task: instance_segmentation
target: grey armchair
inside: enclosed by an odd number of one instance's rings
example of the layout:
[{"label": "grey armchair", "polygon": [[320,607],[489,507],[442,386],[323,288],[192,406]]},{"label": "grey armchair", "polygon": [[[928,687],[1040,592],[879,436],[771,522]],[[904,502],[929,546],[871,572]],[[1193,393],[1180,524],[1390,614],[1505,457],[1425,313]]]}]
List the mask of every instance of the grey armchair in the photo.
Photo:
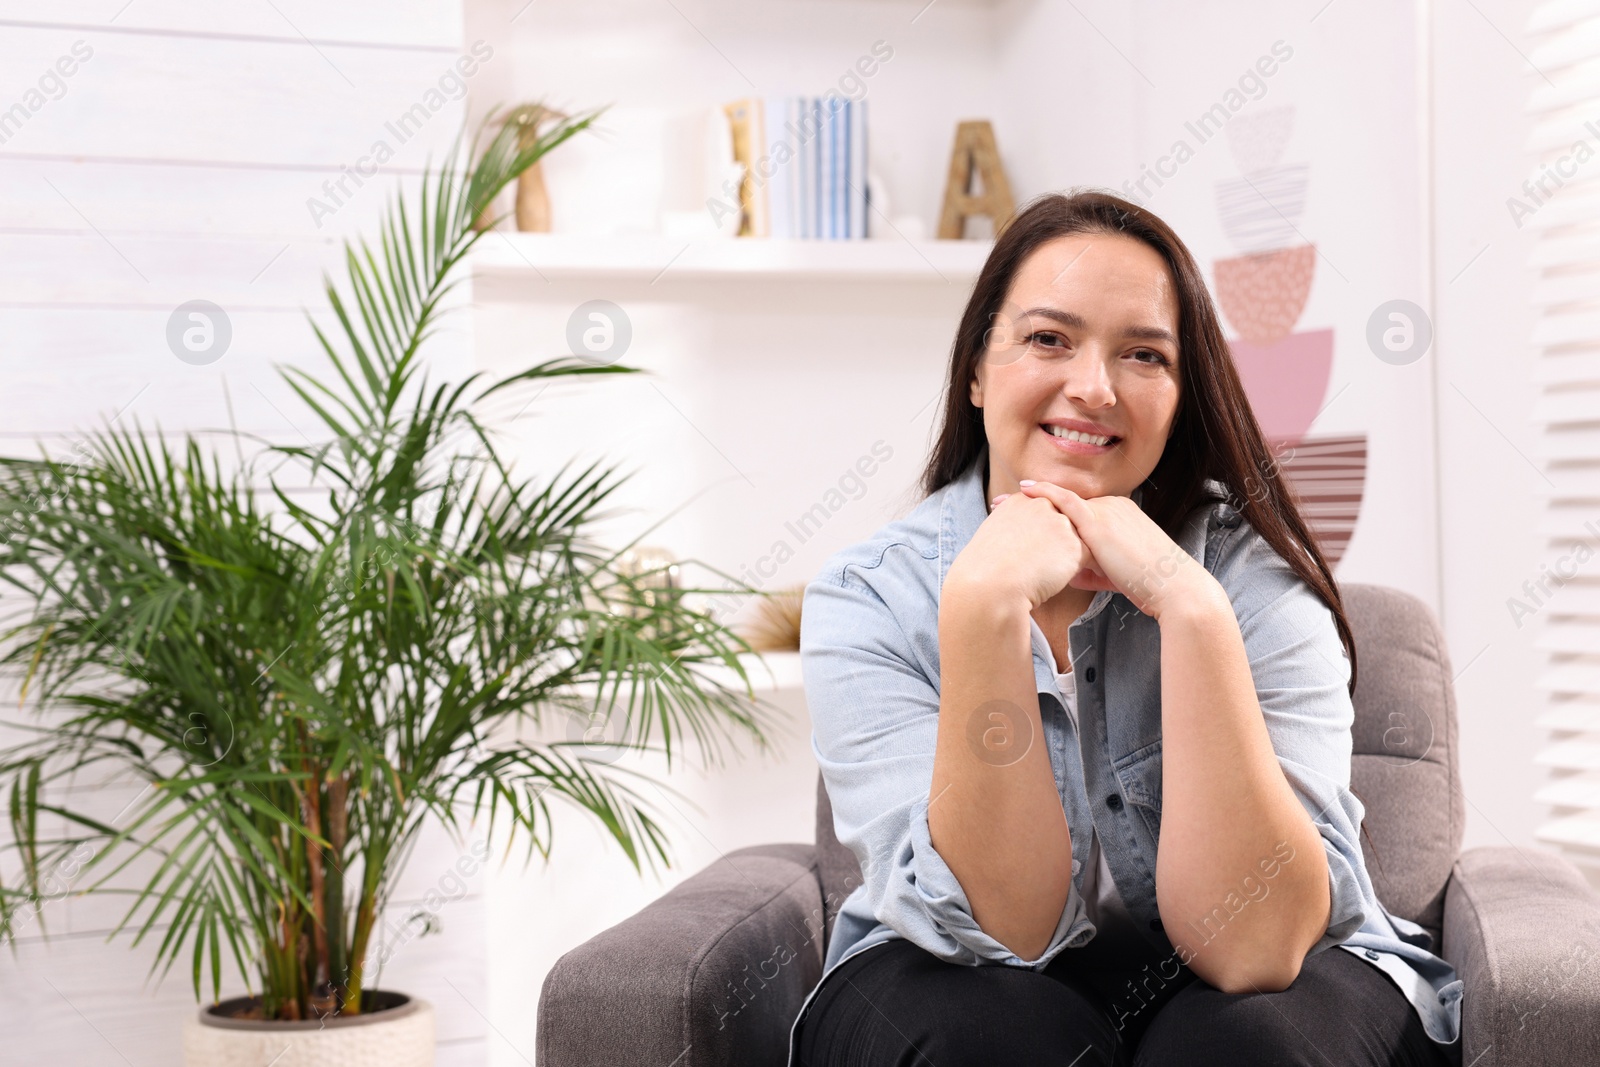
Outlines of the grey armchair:
[{"label": "grey armchair", "polygon": [[[1437,620],[1425,603],[1381,585],[1341,585],[1360,662],[1353,732],[1352,786],[1366,807],[1364,853],[1375,888],[1387,908],[1431,931],[1436,951],[1452,962],[1463,979],[1464,1067],[1531,1067],[1555,1064],[1600,1064],[1600,899],[1573,864],[1551,852],[1510,847],[1477,848],[1461,854],[1465,804],[1458,773],[1458,726],[1449,659]],[[790,1025],[806,995],[820,979],[826,941],[839,905],[860,880],[858,861],[835,838],[828,798],[819,777],[815,844],[773,844],[741,849],[679,885],[642,911],[563,956],[545,980],[537,1022],[537,1059],[543,1067],[783,1067]]]}]

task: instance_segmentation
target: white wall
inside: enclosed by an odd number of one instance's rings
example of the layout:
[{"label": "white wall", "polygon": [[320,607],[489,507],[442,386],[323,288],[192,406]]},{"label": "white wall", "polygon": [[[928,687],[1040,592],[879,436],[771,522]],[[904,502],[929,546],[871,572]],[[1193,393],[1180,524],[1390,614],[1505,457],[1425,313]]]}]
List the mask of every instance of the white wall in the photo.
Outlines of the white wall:
[{"label": "white wall", "polygon": [[[1539,527],[1545,480],[1535,468],[1539,432],[1530,418],[1536,396],[1530,298],[1534,274],[1526,262],[1533,244],[1531,228],[1518,231],[1505,204],[1537,169],[1525,147],[1530,125],[1523,108],[1540,77],[1525,58],[1531,49],[1523,30],[1534,3],[1521,1],[1481,6],[1436,4],[1432,19],[1435,44],[1435,294],[1441,451],[1443,456],[1441,539],[1445,580],[1442,607],[1455,664],[1462,727],[1463,775],[1469,806],[1467,845],[1533,846],[1533,830],[1549,810],[1531,799],[1547,775],[1532,759],[1549,735],[1531,724],[1545,704],[1532,682],[1545,668],[1545,655],[1534,647],[1539,619],[1517,623],[1507,606],[1547,558]],[[1600,873],[1589,867],[1590,879],[1600,885]]]}]

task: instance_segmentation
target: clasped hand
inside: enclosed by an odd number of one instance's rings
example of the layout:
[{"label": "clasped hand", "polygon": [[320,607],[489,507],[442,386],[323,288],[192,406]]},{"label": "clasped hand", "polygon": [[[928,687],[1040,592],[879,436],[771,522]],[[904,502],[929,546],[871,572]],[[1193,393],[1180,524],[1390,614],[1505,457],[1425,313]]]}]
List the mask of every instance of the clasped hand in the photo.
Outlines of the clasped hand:
[{"label": "clasped hand", "polygon": [[995,497],[990,514],[951,568],[989,591],[1022,595],[1034,609],[1068,586],[1084,590],[1110,590],[1122,593],[1142,612],[1158,619],[1165,605],[1184,602],[1210,575],[1129,497],[1116,495],[1087,498],[1051,482],[1024,483],[1019,492]]}]

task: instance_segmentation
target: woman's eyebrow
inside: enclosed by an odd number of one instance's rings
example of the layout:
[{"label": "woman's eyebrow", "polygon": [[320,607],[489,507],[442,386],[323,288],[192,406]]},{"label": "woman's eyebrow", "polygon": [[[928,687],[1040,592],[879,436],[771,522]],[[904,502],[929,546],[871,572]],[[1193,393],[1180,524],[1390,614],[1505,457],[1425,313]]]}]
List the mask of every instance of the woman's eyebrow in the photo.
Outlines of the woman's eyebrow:
[{"label": "woman's eyebrow", "polygon": [[[1024,313],[1024,317],[1038,316],[1049,319],[1068,327],[1087,330],[1088,324],[1082,317],[1072,312],[1056,308],[1040,306],[1030,309]],[[1134,325],[1123,331],[1125,337],[1152,340],[1176,341],[1171,332],[1162,327],[1151,325]]]}]

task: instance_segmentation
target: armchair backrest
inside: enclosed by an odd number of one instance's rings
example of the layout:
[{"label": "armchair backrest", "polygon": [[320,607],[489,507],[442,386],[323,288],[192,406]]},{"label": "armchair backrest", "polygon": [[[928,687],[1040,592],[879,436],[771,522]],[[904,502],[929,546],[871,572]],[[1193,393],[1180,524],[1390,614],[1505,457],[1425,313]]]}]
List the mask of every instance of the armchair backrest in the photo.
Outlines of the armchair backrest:
[{"label": "armchair backrest", "polygon": [[1432,610],[1415,596],[1382,585],[1339,584],[1356,646],[1358,671],[1353,731],[1352,789],[1365,808],[1362,848],[1367,870],[1379,899],[1391,913],[1418,923],[1434,935],[1434,950],[1439,950],[1445,888],[1463,840],[1466,804],[1460,781],[1458,723],[1451,662],[1442,629]]},{"label": "armchair backrest", "polygon": [[[1362,848],[1367,870],[1380,900],[1390,912],[1418,923],[1433,934],[1438,950],[1445,888],[1464,836],[1465,804],[1459,777],[1458,728],[1450,662],[1442,630],[1431,609],[1417,597],[1383,585],[1339,584],[1356,645],[1358,674],[1355,694],[1351,788],[1365,808]],[[834,913],[862,878],[856,857],[836,839],[828,795],[818,774],[816,841],[821,884],[827,906],[825,937],[831,937]]]}]

